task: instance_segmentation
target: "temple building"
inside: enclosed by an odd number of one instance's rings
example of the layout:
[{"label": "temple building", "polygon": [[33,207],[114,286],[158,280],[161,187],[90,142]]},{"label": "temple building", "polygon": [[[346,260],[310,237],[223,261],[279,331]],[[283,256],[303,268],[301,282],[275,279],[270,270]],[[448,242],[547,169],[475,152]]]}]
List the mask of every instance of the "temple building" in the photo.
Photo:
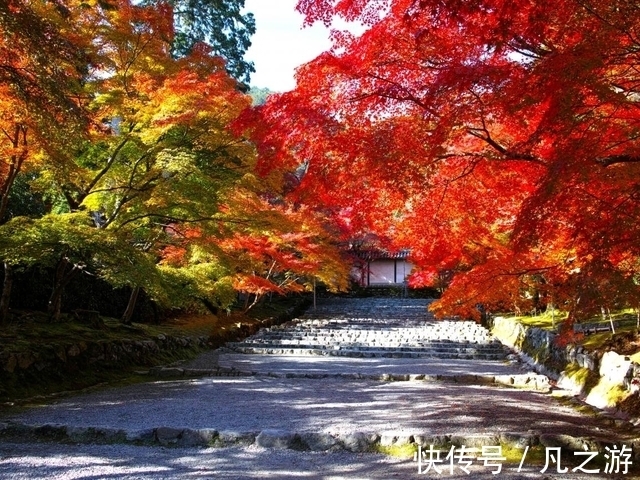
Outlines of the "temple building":
[{"label": "temple building", "polygon": [[396,286],[402,286],[406,284],[407,279],[414,266],[407,259],[409,254],[409,250],[402,250],[395,252],[388,252],[383,250],[373,249],[364,249],[362,250],[351,250],[355,257],[354,265],[351,272],[352,279],[361,286],[365,287]]}]

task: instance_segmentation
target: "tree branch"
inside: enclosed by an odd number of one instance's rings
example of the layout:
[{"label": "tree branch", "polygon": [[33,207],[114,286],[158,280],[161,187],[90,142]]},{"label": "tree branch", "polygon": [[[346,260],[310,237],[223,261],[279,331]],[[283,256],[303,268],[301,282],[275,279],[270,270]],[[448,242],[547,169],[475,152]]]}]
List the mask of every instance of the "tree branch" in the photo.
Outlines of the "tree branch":
[{"label": "tree branch", "polygon": [[640,156],[630,155],[612,155],[614,156],[596,158],[595,161],[601,165],[605,167],[617,164],[624,163],[640,163]]}]

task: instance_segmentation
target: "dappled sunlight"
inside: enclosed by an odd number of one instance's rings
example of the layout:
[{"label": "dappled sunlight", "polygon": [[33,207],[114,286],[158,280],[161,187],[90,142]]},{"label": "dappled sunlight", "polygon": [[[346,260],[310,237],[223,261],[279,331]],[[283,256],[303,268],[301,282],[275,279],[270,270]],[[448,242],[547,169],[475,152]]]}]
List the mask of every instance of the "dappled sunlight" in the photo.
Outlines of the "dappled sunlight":
[{"label": "dappled sunlight", "polygon": [[[305,452],[267,449],[255,446],[196,449],[165,449],[116,445],[101,446],[95,445],[71,445],[63,447],[65,453],[58,453],[60,446],[49,444],[34,446],[20,444],[0,445],[0,478],[39,480],[63,480],[134,479],[138,480],[208,478],[235,480],[251,480],[261,478],[282,480],[286,479],[319,480],[340,479],[369,480],[373,479],[406,478],[415,471],[415,466],[410,460],[393,458],[372,454]],[[4,475],[11,471],[10,478]]]},{"label": "dappled sunlight", "polygon": [[[117,478],[123,475],[134,475],[138,478],[159,478],[172,471],[171,466],[159,465],[136,465],[136,458],[132,456],[121,458],[117,456],[74,455],[64,454],[49,455],[45,454],[39,455],[9,456],[5,458],[0,458],[0,477],[2,477],[2,470],[25,471],[25,478],[34,479],[39,477],[36,472],[43,469],[46,473],[43,478],[63,478],[68,480],[79,479],[104,478]],[[98,473],[108,471],[107,477]],[[43,446],[42,451],[48,450],[50,446]],[[10,478],[20,478],[15,475]]]},{"label": "dappled sunlight", "polygon": [[445,434],[491,431],[520,431],[532,428],[545,430],[547,424],[541,422],[540,412],[545,412],[545,421],[557,431],[568,434],[587,435],[592,429],[584,416],[551,400],[548,395],[515,389],[426,381],[383,382],[359,380],[250,377],[201,378],[197,383],[186,381],[161,382],[85,395],[69,401],[25,411],[10,418],[28,424],[55,423],[65,425],[119,428],[126,430],[152,428],[163,426],[178,428],[209,428],[242,431],[260,431],[264,429],[279,429],[295,432],[365,431],[404,430]]},{"label": "dappled sunlight", "polygon": [[[14,480],[156,480],[160,478],[167,480],[214,478],[228,480],[254,480],[258,478],[281,480],[345,480],[388,480],[392,478],[418,478],[417,464],[409,458],[395,458],[374,454],[339,452],[332,453],[268,449],[255,446],[195,449],[172,448],[168,449],[115,445],[58,445],[0,444],[0,478],[10,478]],[[471,467],[471,477],[456,467],[451,474],[447,465],[441,465],[443,473],[437,478],[486,480],[497,478],[477,461]],[[526,465],[520,473],[515,471],[516,466],[506,464],[499,477],[519,480],[540,478],[540,466]],[[434,478],[423,475],[419,478]],[[584,477],[571,476],[579,480]]]},{"label": "dappled sunlight", "polygon": [[418,374],[441,375],[474,374],[497,375],[523,373],[520,369],[501,361],[448,359],[426,358],[399,359],[379,358],[341,358],[321,356],[288,356],[264,355],[221,354],[220,359],[220,364],[226,367],[232,367],[242,371],[314,374],[345,373],[374,374]]},{"label": "dappled sunlight", "polygon": [[[331,452],[295,451],[291,449],[263,448],[280,435],[293,438],[290,447],[312,446],[315,437],[324,438],[330,444],[340,442],[346,445],[359,436],[373,434],[373,438],[406,436],[437,437],[450,435],[462,437],[494,437],[502,432],[539,435],[549,433],[591,438],[595,427],[592,419],[554,401],[549,394],[485,384],[492,375],[521,373],[518,367],[497,361],[444,358],[396,358],[298,357],[222,354],[219,359],[245,371],[261,371],[260,375],[231,377],[221,376],[164,380],[90,393],[35,408],[22,410],[7,419],[32,425],[48,424],[109,429],[107,434],[128,435],[165,427],[154,432],[161,444],[175,440],[180,445],[189,445],[191,435],[205,434],[202,429],[216,430],[218,435],[208,432],[220,448],[196,448],[134,447],[130,444],[70,446],[70,455],[82,459],[66,463],[56,450],[49,456],[45,450],[57,447],[50,444],[43,450],[4,454],[0,443],[0,478],[5,471],[30,473],[14,478],[42,478],[87,480],[133,478],[137,480],[199,478],[246,480],[257,478],[303,480],[408,478],[417,471],[411,461],[343,451]],[[598,431],[605,437],[615,433],[606,425]],[[513,479],[536,478],[520,471]],[[472,478],[494,478],[489,471]],[[424,376],[408,380],[408,371]],[[447,478],[464,478],[454,473]],[[185,432],[181,429],[201,430]]]}]

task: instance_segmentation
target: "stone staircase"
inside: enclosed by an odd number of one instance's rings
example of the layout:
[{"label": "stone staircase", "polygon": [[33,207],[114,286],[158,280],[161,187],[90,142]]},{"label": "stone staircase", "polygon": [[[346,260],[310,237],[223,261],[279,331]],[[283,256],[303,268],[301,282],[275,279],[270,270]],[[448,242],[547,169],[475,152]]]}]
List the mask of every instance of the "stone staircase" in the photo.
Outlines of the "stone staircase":
[{"label": "stone staircase", "polygon": [[393,299],[370,299],[367,310],[357,309],[348,311],[349,301],[342,299],[331,299],[323,302],[317,310],[311,310],[302,317],[282,325],[264,329],[241,342],[229,342],[226,347],[237,353],[298,356],[315,355],[368,358],[426,358],[484,360],[504,360],[510,351],[491,336],[487,329],[473,322],[465,321],[436,321],[427,310],[428,301],[413,302],[411,310]]},{"label": "stone staircase", "polygon": [[[382,457],[366,454],[375,451],[417,452],[442,452],[440,468],[447,468],[446,454],[455,446],[459,455],[473,460],[476,471],[442,476],[453,478],[495,479],[493,472],[482,472],[482,462],[476,454],[486,447],[506,447],[523,453],[505,464],[500,476],[515,480],[540,478],[541,465],[526,455],[530,448],[563,448],[563,465],[570,452],[599,451],[603,456],[611,454],[610,446],[627,447],[638,463],[640,440],[630,426],[617,419],[585,415],[542,394],[550,389],[548,378],[522,369],[518,362],[502,362],[507,352],[483,327],[471,322],[437,321],[427,311],[428,301],[393,299],[323,299],[318,308],[282,326],[266,329],[241,342],[228,344],[229,349],[207,352],[191,363],[149,370],[155,381],[111,389],[103,389],[0,417],[0,478],[51,478],[53,468],[40,469],[42,476],[33,475],[38,456],[56,460],[55,470],[64,472],[63,462],[70,464],[68,477],[76,477],[97,466],[86,461],[94,457],[111,469],[105,477],[139,478],[142,470],[151,478],[215,477],[251,480],[255,478],[281,478],[285,471],[298,478],[414,478],[417,466],[406,459],[407,468],[374,475],[370,467]],[[172,447],[153,453],[153,459],[140,463],[137,458],[153,446]],[[122,458],[136,459],[129,476],[122,476]],[[69,449],[84,448],[78,457],[66,460]],[[335,465],[346,457],[345,467]],[[103,446],[110,451],[96,453]],[[634,471],[628,478],[640,478]],[[33,450],[22,450],[33,443]]]}]

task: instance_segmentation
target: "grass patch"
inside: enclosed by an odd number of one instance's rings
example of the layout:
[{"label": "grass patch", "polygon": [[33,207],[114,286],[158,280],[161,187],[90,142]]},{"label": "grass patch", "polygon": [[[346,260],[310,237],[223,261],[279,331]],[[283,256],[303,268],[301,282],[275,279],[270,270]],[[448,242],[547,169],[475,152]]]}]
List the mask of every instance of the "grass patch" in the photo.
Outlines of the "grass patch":
[{"label": "grass patch", "polygon": [[605,332],[597,333],[585,336],[585,337],[581,343],[587,350],[597,350],[603,347],[613,339],[620,335],[632,333],[636,331],[636,326],[624,326],[616,329],[616,334],[609,332]]},{"label": "grass patch", "polygon": [[553,331],[555,326],[556,329],[565,321],[568,315],[567,312],[556,311],[554,316],[549,312],[545,312],[539,315],[533,316],[529,316],[513,317],[525,326],[534,327],[546,330]]}]

